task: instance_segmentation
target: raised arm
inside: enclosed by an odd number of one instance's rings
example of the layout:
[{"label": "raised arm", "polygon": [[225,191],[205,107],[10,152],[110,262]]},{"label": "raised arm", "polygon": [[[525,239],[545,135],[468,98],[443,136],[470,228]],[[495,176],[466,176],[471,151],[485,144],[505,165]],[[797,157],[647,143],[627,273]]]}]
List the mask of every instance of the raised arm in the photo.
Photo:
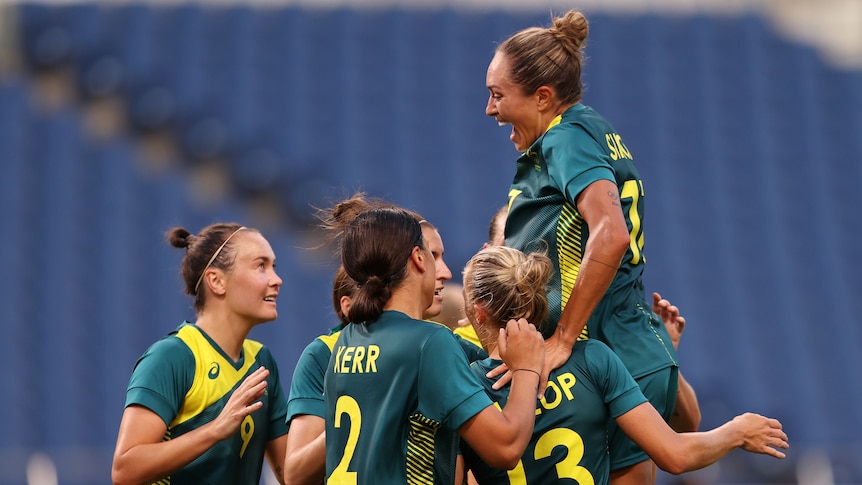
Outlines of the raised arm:
[{"label": "raised arm", "polygon": [[535,330],[535,326],[522,319],[509,321],[505,330],[501,328],[498,342],[501,356],[513,373],[510,393],[505,407],[500,411],[494,406],[489,406],[463,424],[458,430],[459,434],[479,455],[488,464],[499,469],[512,469],[517,465],[531,437],[535,421],[536,397],[540,371],[543,365],[544,355],[543,349],[544,343],[541,333]]}]

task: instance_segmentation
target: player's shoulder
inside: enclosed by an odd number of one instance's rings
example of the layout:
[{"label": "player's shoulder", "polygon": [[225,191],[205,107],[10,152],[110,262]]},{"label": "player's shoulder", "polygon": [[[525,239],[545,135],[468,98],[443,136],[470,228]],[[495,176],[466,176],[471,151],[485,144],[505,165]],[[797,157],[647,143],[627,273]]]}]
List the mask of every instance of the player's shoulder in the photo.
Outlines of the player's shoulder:
[{"label": "player's shoulder", "polygon": [[175,369],[194,368],[196,360],[196,356],[193,350],[186,342],[179,338],[174,332],[162,337],[151,345],[138,360],[135,365],[136,372],[142,369]]},{"label": "player's shoulder", "polygon": [[608,358],[608,356],[615,355],[613,351],[608,345],[601,341],[596,339],[586,339],[582,340],[578,340],[572,353],[577,353],[583,355],[585,358],[594,360]]},{"label": "player's shoulder", "polygon": [[190,346],[180,335],[181,331],[185,333],[188,326],[184,324],[168,334],[163,336],[149,346],[144,355],[168,355],[178,353],[184,353],[191,352]]},{"label": "player's shoulder", "polygon": [[331,353],[342,330],[340,330],[327,334],[318,336],[307,345],[303,353],[308,354]]},{"label": "player's shoulder", "polygon": [[[438,345],[442,342],[446,345],[450,344],[456,347],[460,348],[455,336],[450,328],[440,323],[428,320],[416,320],[408,326],[404,326],[403,330],[407,331],[410,335],[409,339],[421,347],[425,347],[429,345]],[[405,335],[399,336],[400,341],[405,342]]]}]

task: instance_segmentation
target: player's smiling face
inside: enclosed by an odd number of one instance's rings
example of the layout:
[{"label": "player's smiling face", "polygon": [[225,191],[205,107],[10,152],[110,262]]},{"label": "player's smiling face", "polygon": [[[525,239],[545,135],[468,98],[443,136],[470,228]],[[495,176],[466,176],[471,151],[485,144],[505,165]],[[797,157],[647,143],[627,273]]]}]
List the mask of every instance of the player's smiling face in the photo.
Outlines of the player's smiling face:
[{"label": "player's smiling face", "polygon": [[508,124],[512,127],[510,139],[519,151],[525,151],[543,134],[548,126],[538,108],[537,94],[525,94],[521,87],[510,80],[511,69],[508,59],[504,54],[498,52],[489,65],[486,78],[486,84],[490,94],[486,110],[487,115],[495,118],[501,126]]},{"label": "player's smiling face", "polygon": [[437,316],[442,312],[443,304],[443,293],[444,283],[452,278],[452,273],[446,264],[443,259],[444,249],[442,239],[437,230],[431,228],[423,224],[423,239],[426,246],[433,256],[435,264],[435,284],[434,297],[430,306],[424,311],[424,318],[432,318]]},{"label": "player's smiling face", "polygon": [[256,232],[246,231],[246,234],[237,234],[239,239],[236,243],[236,255],[233,267],[227,275],[227,289],[225,296],[232,311],[245,318],[254,324],[275,320],[278,316],[276,301],[282,282],[275,270],[275,255],[270,245],[262,235]]}]

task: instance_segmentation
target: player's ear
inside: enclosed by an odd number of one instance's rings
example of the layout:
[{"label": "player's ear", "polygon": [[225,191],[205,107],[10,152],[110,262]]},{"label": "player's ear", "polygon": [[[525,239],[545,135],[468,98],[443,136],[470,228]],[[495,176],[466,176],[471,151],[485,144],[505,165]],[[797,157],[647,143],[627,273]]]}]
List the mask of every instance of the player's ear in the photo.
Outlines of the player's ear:
[{"label": "player's ear", "polygon": [[426,270],[426,265],[425,256],[423,252],[421,247],[415,245],[411,253],[410,261],[415,265],[417,269],[420,273],[424,273]]},{"label": "player's ear", "polygon": [[226,285],[223,271],[216,268],[209,267],[206,271],[204,278],[204,282],[210,289],[210,291],[216,295],[221,296],[226,293]]},{"label": "player's ear", "polygon": [[474,313],[474,317],[477,324],[482,325],[487,321],[488,317],[486,312],[483,307],[482,307],[477,304],[473,304]]},{"label": "player's ear", "polygon": [[549,108],[554,97],[554,93],[553,89],[548,86],[543,85],[538,88],[535,93],[537,105],[537,107],[541,112]]}]

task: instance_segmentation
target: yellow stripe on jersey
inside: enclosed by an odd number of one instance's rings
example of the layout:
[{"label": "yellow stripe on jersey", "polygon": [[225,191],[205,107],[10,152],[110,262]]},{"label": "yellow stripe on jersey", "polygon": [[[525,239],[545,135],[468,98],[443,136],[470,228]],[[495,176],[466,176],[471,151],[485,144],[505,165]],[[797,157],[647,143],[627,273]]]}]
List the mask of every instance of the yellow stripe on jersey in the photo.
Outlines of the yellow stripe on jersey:
[{"label": "yellow stripe on jersey", "polygon": [[[561,312],[565,308],[580,270],[584,248],[583,230],[584,220],[575,207],[567,201],[562,208],[556,231],[556,244],[558,251],[558,265],[560,269],[561,289]],[[588,338],[588,330],[585,326],[578,339]]]},{"label": "yellow stripe on jersey", "polygon": [[433,484],[434,479],[433,475],[435,439],[436,433],[441,424],[418,413],[409,417],[410,427],[408,434],[406,467],[408,484]]},{"label": "yellow stripe on jersey", "polygon": [[210,342],[198,328],[192,325],[185,325],[176,334],[189,348],[195,357],[196,364],[193,384],[187,392],[182,408],[169,426],[175,426],[197,416],[226,395],[242,380],[256,361],[257,354],[262,347],[261,343],[246,339],[243,344],[243,365],[238,369],[234,368],[235,364],[223,356]]},{"label": "yellow stripe on jersey", "polygon": [[317,337],[329,348],[331,354],[338,338],[340,331],[332,333],[331,335],[325,335]]}]

